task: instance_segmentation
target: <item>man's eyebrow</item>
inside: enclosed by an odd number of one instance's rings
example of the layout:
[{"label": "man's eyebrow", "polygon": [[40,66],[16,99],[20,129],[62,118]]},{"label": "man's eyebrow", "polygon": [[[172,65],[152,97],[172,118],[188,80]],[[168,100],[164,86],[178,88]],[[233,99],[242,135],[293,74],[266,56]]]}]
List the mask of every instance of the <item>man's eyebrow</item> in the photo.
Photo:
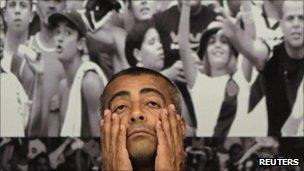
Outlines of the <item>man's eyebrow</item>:
[{"label": "man's eyebrow", "polygon": [[123,96],[130,96],[130,93],[127,91],[120,91],[116,93],[115,93],[111,98],[109,102],[108,108],[109,107],[110,107],[112,101],[116,98]]},{"label": "man's eyebrow", "polygon": [[162,99],[165,103],[166,102],[165,97],[163,94],[163,92],[162,94],[159,90],[152,88],[144,88],[140,90],[140,94],[144,94],[148,93],[153,92],[159,95],[159,97],[160,95]]}]

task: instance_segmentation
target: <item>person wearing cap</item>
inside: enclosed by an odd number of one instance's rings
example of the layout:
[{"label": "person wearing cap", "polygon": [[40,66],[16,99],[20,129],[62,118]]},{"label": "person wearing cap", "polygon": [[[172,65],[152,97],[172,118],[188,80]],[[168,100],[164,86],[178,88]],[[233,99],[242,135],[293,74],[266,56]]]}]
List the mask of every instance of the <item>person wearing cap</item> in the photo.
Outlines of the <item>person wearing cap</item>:
[{"label": "person wearing cap", "polygon": [[95,0],[93,1],[89,1],[86,6],[86,25],[89,25],[90,31],[87,36],[87,42],[90,53],[97,63],[102,67],[109,78],[115,73],[130,66],[128,64],[124,54],[124,48],[126,35],[126,31],[118,27],[111,24],[113,17],[118,11],[121,7],[120,3],[116,0],[105,0],[103,1]]},{"label": "person wearing cap", "polygon": [[[36,5],[37,9],[37,13],[39,17],[40,21],[40,30],[35,35],[31,36],[26,44],[29,50],[33,50],[39,53],[43,62],[44,68],[43,81],[43,95],[39,101],[40,109],[35,117],[33,117],[29,126],[28,132],[28,136],[59,136],[59,131],[60,124],[59,105],[60,105],[58,91],[59,86],[59,82],[65,77],[64,71],[62,66],[56,57],[55,50],[55,46],[53,38],[54,34],[53,30],[50,27],[48,21],[48,17],[52,14],[56,12],[60,12],[66,8],[66,4],[65,0],[51,0],[49,1],[37,1]],[[33,76],[31,76],[31,72],[28,66],[23,62],[17,64],[17,67],[14,72],[26,78],[26,80],[33,80]],[[33,91],[32,81],[26,84],[29,90]],[[29,96],[33,96],[30,93]]]},{"label": "person wearing cap", "polygon": [[[200,105],[197,117],[198,123],[197,136],[214,136],[218,137],[235,136],[250,136],[258,133],[253,130],[256,130],[256,124],[251,121],[261,116],[244,115],[246,112],[244,106],[247,105],[245,100],[248,95],[248,91],[241,86],[245,79],[243,76],[240,68],[237,68],[238,62],[238,52],[223,33],[220,22],[212,22],[203,33],[200,42],[200,46],[196,56],[194,55],[186,38],[189,32],[189,21],[190,7],[186,2],[182,7],[182,14],[179,29],[181,35],[179,40],[181,48],[180,53],[185,74],[185,77],[192,92],[199,92],[200,96],[196,98]],[[198,56],[202,62],[196,61]],[[196,74],[198,69],[202,74]],[[265,128],[261,125],[260,129]]]},{"label": "person wearing cap", "polygon": [[62,65],[66,74],[66,79],[61,80],[59,90],[60,97],[61,101],[60,112],[63,117],[60,134],[60,136],[93,137],[99,137],[99,130],[98,117],[99,107],[98,100],[105,84],[106,84],[107,80],[103,72],[97,64],[90,62],[85,54],[86,50],[86,40],[85,38],[87,31],[86,27],[80,15],[77,11],[66,11],[62,13],[57,13],[50,16],[48,21],[50,25],[54,30],[55,34],[54,39],[56,46],[55,51],[57,59],[58,58]]}]

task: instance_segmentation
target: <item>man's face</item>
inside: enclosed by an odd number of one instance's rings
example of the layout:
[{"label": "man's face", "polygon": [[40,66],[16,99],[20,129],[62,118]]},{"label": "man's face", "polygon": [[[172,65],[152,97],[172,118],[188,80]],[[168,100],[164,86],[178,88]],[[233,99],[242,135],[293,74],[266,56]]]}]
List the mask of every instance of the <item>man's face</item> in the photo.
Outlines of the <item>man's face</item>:
[{"label": "man's face", "polygon": [[64,0],[38,0],[37,3],[37,11],[39,16],[41,20],[44,24],[48,24],[48,17],[53,14],[55,13],[59,13],[66,9],[66,1]]},{"label": "man's face", "polygon": [[143,158],[152,158],[155,154],[157,147],[157,139],[154,126],[159,119],[161,113],[164,108],[173,103],[170,93],[170,88],[164,79],[159,77],[146,74],[133,76],[131,75],[127,75],[119,77],[110,84],[107,91],[105,105],[112,113],[116,113],[121,119],[121,124],[127,128],[127,149],[132,158],[138,159]]},{"label": "man's face", "polygon": [[62,21],[63,22],[59,22],[57,28],[56,26],[54,38],[56,47],[56,53],[60,61],[69,61],[73,60],[74,56],[79,52],[78,48],[79,46],[78,34],[77,30],[71,28],[68,24],[68,22]]},{"label": "man's face", "polygon": [[156,11],[156,7],[157,3],[156,1],[146,0],[131,0],[131,4],[130,4],[132,8],[133,14],[136,20],[142,21],[145,20],[152,18]]},{"label": "man's face", "polygon": [[159,71],[163,68],[164,62],[164,56],[163,47],[160,41],[160,38],[158,33],[155,28],[150,28],[146,33],[145,37],[140,50],[141,61],[145,67],[158,71]]},{"label": "man's face", "polygon": [[301,1],[285,1],[283,5],[282,12],[281,26],[284,34],[284,41],[291,47],[296,49],[303,48],[303,29],[304,31],[303,22],[303,2]]},{"label": "man's face", "polygon": [[31,5],[29,1],[27,0],[8,0],[6,4],[6,8],[4,14],[4,19],[7,25],[7,29],[16,33],[24,33],[26,29],[27,30],[28,30],[29,24],[32,20],[33,18],[33,14],[31,10]]}]

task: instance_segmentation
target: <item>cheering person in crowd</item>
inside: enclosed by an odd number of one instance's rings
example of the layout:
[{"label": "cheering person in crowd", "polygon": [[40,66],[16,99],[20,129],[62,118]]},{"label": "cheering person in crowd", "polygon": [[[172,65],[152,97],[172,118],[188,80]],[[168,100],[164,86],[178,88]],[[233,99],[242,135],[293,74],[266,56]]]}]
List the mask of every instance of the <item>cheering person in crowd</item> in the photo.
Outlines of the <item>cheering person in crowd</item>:
[{"label": "cheering person in crowd", "polygon": [[[86,17],[90,23],[95,23],[94,28],[87,36],[87,41],[90,54],[104,70],[108,77],[110,77],[115,73],[125,68],[129,67],[124,54],[124,44],[126,36],[126,33],[124,29],[110,23],[113,21],[113,16],[118,13],[118,11],[121,7],[119,2],[116,0],[106,0],[104,1],[94,1],[88,2],[86,11],[89,11],[91,8],[96,14],[94,15],[99,17]],[[94,11],[97,7],[100,11]],[[100,19],[98,20],[94,18]]]},{"label": "cheering person in crowd", "polygon": [[[26,134],[26,130],[33,116],[36,116],[36,114],[39,110],[40,104],[38,100],[42,94],[42,85],[43,67],[42,62],[38,54],[32,53],[24,53],[22,56],[26,61],[35,75],[35,81],[33,97],[30,101],[23,87],[15,75],[8,71],[0,67],[1,79],[1,113],[0,118],[1,124],[0,133],[0,137],[24,137]],[[3,41],[2,39],[4,35],[1,30],[0,35],[1,36],[0,43],[0,52],[1,64],[3,57]],[[31,55],[34,54],[35,56]]]},{"label": "cheering person in crowd", "polygon": [[[283,33],[283,42],[275,46],[271,54],[267,45],[256,40],[255,40],[247,33],[254,28],[248,26],[248,22],[244,16],[240,15],[238,22],[234,23],[227,15],[220,19],[223,24],[225,34],[229,39],[242,53],[251,55],[245,55],[255,66],[260,72],[263,78],[264,82],[266,101],[268,116],[268,136],[282,136],[281,132],[283,127],[296,130],[298,129],[299,124],[303,118],[303,71],[304,73],[303,64],[303,2],[299,1],[283,1],[280,23]],[[244,22],[244,29],[241,28],[240,23],[241,18]],[[292,125],[291,127],[285,126],[283,124]],[[303,135],[303,131],[301,131],[300,135]]]},{"label": "cheering person in crowd", "polygon": [[[159,35],[154,26],[152,22],[146,21],[137,22],[127,35],[125,49],[125,54],[127,58],[129,64],[134,67],[135,66],[148,68],[156,71],[160,72],[164,65],[164,58],[165,58],[162,44],[161,44]],[[191,125],[191,121],[189,117],[189,114],[185,105],[184,101],[182,99],[182,115],[186,120],[188,125]],[[194,128],[188,127],[187,130],[187,136],[194,135]],[[177,63],[180,65],[182,63]]]},{"label": "cheering person in crowd", "polygon": [[[187,88],[187,84],[186,82],[182,65],[180,63],[180,57],[179,52],[180,46],[178,43],[179,39],[178,38],[180,33],[178,31],[179,21],[181,13],[181,7],[182,1],[178,0],[178,5],[173,6],[167,10],[162,12],[155,15],[153,19],[156,29],[160,35],[162,45],[163,45],[165,57],[164,62],[164,67],[162,73],[170,79],[175,82],[183,96],[188,110],[191,121],[191,127],[197,128],[197,121],[191,96]],[[203,30],[207,27],[209,23],[215,20],[216,14],[209,8],[205,6],[201,5],[200,0],[189,1],[191,7],[190,32],[185,39],[191,42],[191,50],[197,50],[199,46],[199,41],[201,37]]]},{"label": "cheering person in crowd", "polygon": [[[22,1],[14,0],[6,0],[5,3],[4,11],[3,13],[6,30],[4,44],[4,56],[1,63],[2,68],[7,71],[11,71],[12,62],[14,53],[18,50],[18,46],[21,44],[25,43],[28,39],[29,33],[28,31],[29,25],[32,20],[34,15],[32,11],[33,6],[33,2],[30,0],[20,0]],[[0,27],[4,26],[3,22]]]},{"label": "cheering person in crowd", "polygon": [[[52,13],[59,12],[65,9],[65,0],[51,0],[49,1],[37,1],[36,5],[38,14],[40,21],[40,31],[30,38],[27,44],[28,48],[32,49],[40,53],[43,60],[45,72],[43,76],[43,92],[41,102],[41,111],[39,111],[39,115],[33,118],[32,125],[30,126],[28,131],[30,136],[59,136],[59,126],[63,119],[59,114],[59,97],[58,95],[59,81],[64,78],[64,73],[63,68],[56,57],[55,48],[55,43],[53,39],[54,33],[49,26],[47,19]],[[28,80],[33,80],[31,73],[27,66],[23,62],[17,66],[15,73],[22,75]]]},{"label": "cheering person in crowd", "polygon": [[60,112],[64,116],[64,120],[60,135],[63,136],[74,136],[95,137],[99,137],[98,115],[99,111],[99,107],[98,100],[105,84],[106,84],[107,80],[102,70],[95,64],[89,61],[85,58],[86,44],[85,36],[87,32],[86,27],[79,13],[75,11],[65,12],[61,14],[55,14],[50,16],[48,22],[55,30],[55,34],[54,38],[56,46],[56,54],[64,69],[66,74],[66,78],[60,82],[59,92],[61,101]]},{"label": "cheering person in crowd", "polygon": [[152,16],[157,13],[157,6],[160,2],[155,1],[141,0],[136,1],[132,0],[126,0],[125,5],[126,11],[123,11],[127,14],[124,14],[123,23],[121,24],[124,29],[128,32],[133,28],[135,23],[147,20],[149,20],[154,17]]},{"label": "cheering person in crowd", "polygon": [[[180,44],[180,53],[187,82],[190,88],[194,91],[193,87],[197,77],[197,67],[203,75],[199,75],[199,81],[195,84],[199,85],[199,91],[201,95],[197,100],[203,105],[199,110],[197,136],[214,136],[218,137],[235,136],[246,136],[255,135],[256,125],[252,121],[256,115],[247,116],[234,122],[235,118],[247,112],[244,108],[247,101],[240,99],[246,99],[247,91],[243,88],[241,83],[245,82],[241,68],[238,68],[238,52],[223,33],[220,22],[212,22],[203,33],[200,43],[200,47],[198,53],[199,58],[203,60],[201,65],[196,56],[190,47],[189,41],[186,39],[189,34],[189,25],[190,5],[188,1],[183,2],[181,19],[179,29],[180,36],[179,40]],[[235,127],[236,129],[230,129]]]}]

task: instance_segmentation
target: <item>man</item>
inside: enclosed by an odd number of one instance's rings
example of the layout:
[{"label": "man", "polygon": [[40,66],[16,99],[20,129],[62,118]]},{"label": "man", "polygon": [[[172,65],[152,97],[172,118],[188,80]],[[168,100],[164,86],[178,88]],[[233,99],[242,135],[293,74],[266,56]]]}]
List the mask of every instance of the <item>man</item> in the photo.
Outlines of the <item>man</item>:
[{"label": "man", "polygon": [[[180,0],[178,1],[178,5],[176,5],[163,12],[156,14],[153,19],[155,23],[156,28],[160,35],[161,41],[163,45],[165,54],[165,65],[163,70],[161,73],[168,77],[170,79],[174,81],[179,88],[182,94],[186,104],[191,120],[192,121],[188,124],[195,129],[197,128],[197,123],[194,109],[191,96],[188,90],[180,60],[178,39],[179,35],[178,32],[179,20],[181,13],[181,5],[184,1]],[[205,30],[210,22],[214,21],[216,14],[212,10],[212,9],[202,5],[199,0],[190,1],[191,10],[190,29],[190,33],[189,38],[191,49],[194,51],[198,50],[199,45],[199,41],[201,37],[203,30]]]},{"label": "man", "polygon": [[[39,109],[40,104],[38,99],[41,97],[42,89],[42,82],[43,68],[41,67],[42,61],[38,59],[33,61],[28,52],[21,56],[28,64],[33,73],[35,73],[35,82],[33,96],[32,101],[30,101],[23,87],[15,75],[9,71],[4,69],[0,65],[1,95],[0,130],[0,137],[25,137],[27,127],[30,123],[32,116],[36,114]],[[3,54],[3,43],[2,39],[4,36],[1,29],[0,31],[0,59],[2,64]]]},{"label": "man", "polygon": [[107,80],[102,70],[95,64],[89,61],[84,57],[88,57],[84,53],[86,50],[86,43],[85,36],[87,32],[86,27],[79,13],[75,11],[69,12],[57,13],[50,16],[48,22],[55,30],[55,34],[54,38],[56,47],[56,55],[63,66],[64,70],[66,74],[66,78],[60,82],[59,92],[61,101],[60,112],[64,119],[60,135],[64,136],[99,137],[98,122],[98,114],[99,108],[98,99]]},{"label": "man", "polygon": [[[17,51],[19,45],[24,43],[28,40],[29,30],[29,25],[33,19],[34,15],[32,11],[33,3],[31,0],[30,1],[26,0],[9,0],[5,1],[5,7],[3,15],[4,17],[4,21],[6,25],[6,29],[4,45],[4,57],[1,62],[1,65],[5,71],[11,71],[11,67],[13,58],[13,54]],[[0,25],[3,26],[3,23]]]},{"label": "man", "polygon": [[[39,112],[39,116],[35,117],[32,123],[34,124],[29,127],[29,136],[59,136],[59,126],[63,121],[63,116],[59,116],[59,100],[58,95],[59,81],[65,77],[62,65],[60,63],[56,57],[55,48],[55,43],[53,39],[54,34],[53,30],[49,27],[48,18],[51,14],[65,10],[66,0],[51,0],[49,1],[37,1],[37,12],[40,19],[40,31],[30,38],[27,46],[41,53],[41,57],[43,60],[45,68],[45,73],[43,77],[43,91],[41,111]],[[31,79],[30,73],[29,69],[25,66],[23,70],[22,67],[18,68],[17,69],[16,73],[20,73],[24,75],[29,75],[27,79]]]},{"label": "man", "polygon": [[[240,20],[235,24],[229,21],[229,17],[225,16],[223,21],[225,33],[237,48],[251,53],[251,55],[245,55],[245,57],[249,59],[261,73],[264,81],[266,100],[268,115],[268,136],[281,136],[281,130],[284,124],[290,115],[299,119],[303,119],[303,104],[297,102],[303,98],[303,92],[301,84],[303,84],[303,50],[303,2],[299,1],[284,1],[282,8],[282,12],[280,22],[284,37],[283,38],[283,42],[275,46],[271,58],[267,59],[270,52],[266,44],[252,39],[248,33],[248,26],[246,20],[244,20],[244,26],[245,30],[240,27]],[[295,126],[299,124],[298,122]]]},{"label": "man", "polygon": [[136,67],[124,70],[113,76],[107,85],[101,97],[101,107],[103,115],[103,119],[101,122],[101,141],[102,157],[104,170],[183,170],[184,166],[184,161],[183,140],[185,133],[185,123],[179,114],[181,111],[179,91],[170,80],[157,72],[149,69]]}]

